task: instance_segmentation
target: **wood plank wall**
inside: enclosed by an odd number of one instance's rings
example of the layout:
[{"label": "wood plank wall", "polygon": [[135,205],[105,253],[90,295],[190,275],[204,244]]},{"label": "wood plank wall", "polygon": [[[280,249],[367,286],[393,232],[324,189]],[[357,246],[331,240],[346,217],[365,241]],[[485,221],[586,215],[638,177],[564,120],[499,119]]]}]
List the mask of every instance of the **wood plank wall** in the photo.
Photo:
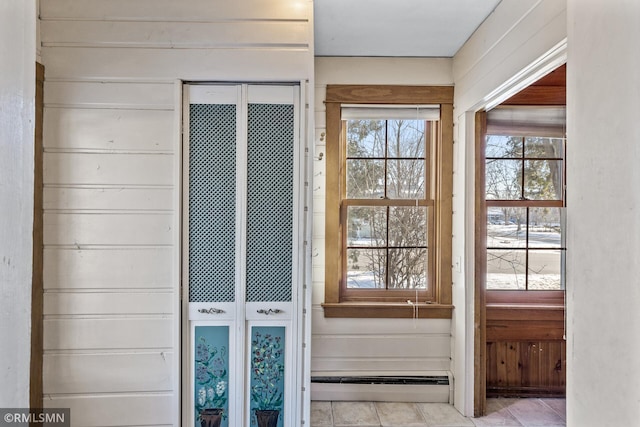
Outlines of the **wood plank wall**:
[{"label": "wood plank wall", "polygon": [[553,306],[533,308],[495,306],[489,305],[486,312],[486,370],[486,388],[488,396],[527,396],[564,395],[566,379],[566,344],[564,340],[564,310],[562,306]]},{"label": "wood plank wall", "polygon": [[70,407],[74,426],[179,425],[180,341],[179,261],[180,257],[180,89],[178,81],[311,81],[313,67],[311,2],[246,0],[233,2],[224,0],[49,0],[40,2],[42,59],[47,71],[44,94],[44,407]]},{"label": "wood plank wall", "polygon": [[565,391],[566,375],[566,345],[564,341],[497,341],[487,343],[487,395],[492,396],[520,396],[563,395]]}]

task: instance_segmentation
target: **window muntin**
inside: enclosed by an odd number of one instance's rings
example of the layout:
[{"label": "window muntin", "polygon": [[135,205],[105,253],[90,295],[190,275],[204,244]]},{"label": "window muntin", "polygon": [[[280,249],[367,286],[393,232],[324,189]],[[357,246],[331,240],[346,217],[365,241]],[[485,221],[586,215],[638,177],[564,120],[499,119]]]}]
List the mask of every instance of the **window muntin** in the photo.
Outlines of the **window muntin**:
[{"label": "window muntin", "polygon": [[360,198],[367,199],[424,199],[426,194],[426,159],[425,136],[426,120],[378,120],[352,119],[344,121],[346,129],[346,197],[352,199]]},{"label": "window muntin", "polygon": [[426,207],[411,207],[389,206],[380,207],[348,206],[347,222],[346,269],[346,289],[385,289],[389,290],[410,289],[427,289],[428,265],[427,220],[428,216]]},{"label": "window muntin", "polygon": [[565,233],[565,215],[564,208],[548,207],[512,207],[504,208],[488,207],[487,212],[487,275],[486,282],[488,290],[564,290],[564,265],[566,248],[564,239]]},{"label": "window muntin", "polygon": [[429,214],[428,206],[434,205],[432,200],[427,200],[428,164],[431,135],[436,123],[423,120],[391,119],[387,120],[371,119],[350,119],[343,122],[346,134],[345,178],[346,196],[342,201],[343,210],[344,248],[346,260],[343,264],[343,297],[366,297],[364,290],[410,291],[420,290],[423,295],[429,288],[429,236],[430,222],[434,220]]},{"label": "window muntin", "polygon": [[487,240],[486,289],[491,290],[564,290],[564,274],[565,256],[564,167],[565,138],[558,138],[487,135],[485,149],[485,192],[486,198]]},{"label": "window muntin", "polygon": [[485,191],[487,200],[563,200],[563,179],[564,139],[558,138],[487,135],[485,157],[486,164],[485,171]]}]

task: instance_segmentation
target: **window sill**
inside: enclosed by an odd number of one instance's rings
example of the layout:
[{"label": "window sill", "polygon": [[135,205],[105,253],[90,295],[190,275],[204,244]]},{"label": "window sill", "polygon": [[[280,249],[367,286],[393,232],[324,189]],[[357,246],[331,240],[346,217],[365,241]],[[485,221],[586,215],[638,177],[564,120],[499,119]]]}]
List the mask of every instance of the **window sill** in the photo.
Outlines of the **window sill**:
[{"label": "window sill", "polygon": [[564,307],[565,299],[565,290],[552,290],[548,291],[538,290],[533,291],[517,290],[486,290],[486,301],[487,305],[504,306],[524,307],[541,306],[547,307],[552,306],[559,306]]},{"label": "window sill", "polygon": [[[379,302],[344,302],[342,303],[326,303],[322,304],[325,318],[414,318],[417,311],[417,317],[421,319],[451,319],[454,306],[441,304],[423,304],[411,305],[407,303]],[[417,306],[417,310],[413,309]]]},{"label": "window sill", "polygon": [[563,341],[565,337],[564,309],[563,305],[541,304],[500,304],[495,303],[486,305],[486,342],[509,341],[520,341],[524,339],[535,341]]},{"label": "window sill", "polygon": [[524,320],[528,319],[547,320],[559,320],[564,322],[564,306],[560,305],[525,304],[497,304],[487,304],[487,320]]}]

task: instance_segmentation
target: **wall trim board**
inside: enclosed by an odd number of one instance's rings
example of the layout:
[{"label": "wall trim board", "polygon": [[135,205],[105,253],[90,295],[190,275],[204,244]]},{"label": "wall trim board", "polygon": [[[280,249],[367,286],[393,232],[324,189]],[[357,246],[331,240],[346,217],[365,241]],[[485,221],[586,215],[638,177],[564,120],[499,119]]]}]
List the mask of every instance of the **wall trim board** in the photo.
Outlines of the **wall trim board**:
[{"label": "wall trim board", "polygon": [[475,178],[473,187],[467,192],[473,192],[474,198],[474,209],[473,213],[474,229],[473,241],[474,255],[473,277],[474,291],[474,299],[473,304],[474,312],[472,317],[476,326],[473,334],[474,362],[474,382],[473,386],[474,394],[473,416],[478,417],[483,416],[486,411],[486,329],[486,288],[485,277],[476,277],[475,273],[483,268],[486,261],[486,256],[481,239],[477,237],[485,233],[486,225],[478,220],[478,212],[482,212],[485,208],[484,195],[477,184],[479,182],[484,182],[485,164],[479,161],[478,153],[482,151],[484,144],[483,137],[486,133],[486,112],[478,111],[473,118],[475,127],[474,142],[468,145],[474,145]]},{"label": "wall trim board", "polygon": [[319,401],[348,401],[359,400],[370,401],[403,402],[452,403],[453,399],[453,375],[448,371],[431,373],[431,375],[397,376],[319,376],[311,378],[311,392],[312,400]]},{"label": "wall trim board", "polygon": [[174,268],[172,276],[172,304],[175,317],[172,334],[173,338],[175,355],[172,367],[174,393],[172,397],[173,405],[172,418],[174,426],[181,426],[183,404],[182,393],[188,383],[188,379],[182,379],[182,363],[188,353],[188,346],[184,345],[182,334],[187,317],[188,310],[183,310],[182,267],[182,248],[183,194],[182,190],[183,180],[183,160],[182,156],[183,150],[182,128],[183,124],[183,81],[176,78],[173,82],[173,94],[174,104],[172,141],[174,154],[173,158],[174,176],[172,184],[173,192],[173,240],[172,264]]},{"label": "wall trim board", "polygon": [[31,299],[32,303],[31,312],[31,346],[29,402],[31,408],[41,408],[43,397],[43,284],[43,162],[43,124],[44,98],[43,94],[45,74],[44,66],[36,62],[35,110],[34,159],[34,201],[33,224],[33,259]]},{"label": "wall trim board", "polygon": [[505,101],[543,77],[567,62],[567,40],[566,37],[549,50],[528,65],[512,77],[503,83],[483,98],[483,99],[474,109],[478,110],[480,109],[489,110]]},{"label": "wall trim board", "polygon": [[34,244],[33,240],[34,212],[34,137],[35,124],[37,16],[36,1],[2,1],[0,17],[0,49],[2,56],[0,63],[0,194],[0,253],[0,336],[3,344],[0,348],[0,391],[0,406],[6,408],[28,407],[30,403],[32,292]]}]

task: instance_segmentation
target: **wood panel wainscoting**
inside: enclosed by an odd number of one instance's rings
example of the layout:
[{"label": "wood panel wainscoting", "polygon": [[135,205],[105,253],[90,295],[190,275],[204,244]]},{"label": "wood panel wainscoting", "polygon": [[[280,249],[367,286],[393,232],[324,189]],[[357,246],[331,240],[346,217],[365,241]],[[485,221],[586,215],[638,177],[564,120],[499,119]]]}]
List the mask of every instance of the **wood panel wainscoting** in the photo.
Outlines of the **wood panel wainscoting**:
[{"label": "wood panel wainscoting", "polygon": [[561,396],[565,395],[566,370],[566,346],[564,338],[564,307],[556,305],[540,306],[529,306],[521,304],[494,304],[488,303],[486,314],[486,389],[488,397],[505,396],[527,397],[532,396]]}]

